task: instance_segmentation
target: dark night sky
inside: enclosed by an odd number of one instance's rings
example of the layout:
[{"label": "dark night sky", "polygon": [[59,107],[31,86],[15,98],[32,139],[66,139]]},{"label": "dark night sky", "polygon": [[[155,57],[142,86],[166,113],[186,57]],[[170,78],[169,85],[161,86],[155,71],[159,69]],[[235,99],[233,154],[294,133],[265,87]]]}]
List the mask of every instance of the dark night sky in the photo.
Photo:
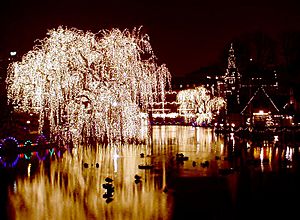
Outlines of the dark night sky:
[{"label": "dark night sky", "polygon": [[184,75],[205,66],[215,63],[218,59],[224,48],[233,38],[248,32],[262,31],[276,37],[282,30],[300,30],[300,2],[288,0],[278,2],[258,0],[248,1],[213,1],[190,0],[172,1],[155,0],[149,1],[109,0],[105,1],[97,0],[40,0],[36,1],[30,0],[1,0],[1,23],[0,52],[14,50],[20,51],[21,54],[31,49],[34,44],[34,40],[44,38],[48,29],[56,28],[60,25],[96,32],[102,29],[117,28],[123,29],[143,26],[143,30],[150,36],[150,42],[159,61],[166,64],[172,75]]}]

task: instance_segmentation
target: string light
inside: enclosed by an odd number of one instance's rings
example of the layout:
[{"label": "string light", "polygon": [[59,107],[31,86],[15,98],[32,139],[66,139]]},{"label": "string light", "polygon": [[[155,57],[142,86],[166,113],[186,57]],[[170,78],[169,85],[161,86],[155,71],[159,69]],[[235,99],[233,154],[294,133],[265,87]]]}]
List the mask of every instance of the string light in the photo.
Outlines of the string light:
[{"label": "string light", "polygon": [[189,89],[178,92],[177,98],[177,102],[180,104],[179,109],[181,114],[187,117],[195,117],[198,124],[204,123],[209,123],[212,121],[214,112],[215,114],[219,114],[221,108],[225,107],[225,100],[221,97],[213,97],[210,92],[204,86],[200,86],[193,89]]},{"label": "string light", "polygon": [[141,131],[141,119],[140,114],[147,111],[148,107],[156,100],[165,100],[165,95],[167,88],[171,88],[171,76],[165,64],[157,65],[155,56],[149,41],[149,36],[141,33],[140,29],[134,28],[132,32],[126,29],[122,32],[118,29],[103,30],[96,34],[79,30],[75,28],[65,28],[61,26],[56,29],[51,29],[43,40],[39,40],[32,50],[23,56],[21,61],[9,64],[7,81],[8,101],[15,106],[14,110],[18,112],[34,113],[39,116],[39,132],[40,134],[48,121],[51,137],[66,143],[71,142],[75,143],[92,141],[101,142],[128,142],[134,140],[140,141],[145,138]]}]

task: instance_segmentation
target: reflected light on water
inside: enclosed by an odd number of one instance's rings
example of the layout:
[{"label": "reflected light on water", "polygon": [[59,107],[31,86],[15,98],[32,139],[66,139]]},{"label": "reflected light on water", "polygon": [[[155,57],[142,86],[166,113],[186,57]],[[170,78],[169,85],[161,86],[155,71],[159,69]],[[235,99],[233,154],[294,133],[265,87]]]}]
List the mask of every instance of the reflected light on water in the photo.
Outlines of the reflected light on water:
[{"label": "reflected light on water", "polygon": [[118,160],[118,156],[119,157],[117,153],[117,149],[115,147],[114,152],[113,158],[114,164],[114,172],[117,172],[118,170],[118,162],[117,164]]},{"label": "reflected light on water", "polygon": [[[250,167],[259,172],[275,171],[280,168],[279,159],[286,159],[291,161],[294,154],[294,149],[283,144],[280,148],[269,142],[260,143],[248,142],[241,140],[214,134],[211,129],[206,128],[183,126],[153,126],[151,131],[153,135],[150,144],[132,145],[134,144],[98,146],[93,148],[83,146],[69,150],[56,150],[52,149],[44,152],[34,153],[20,158],[19,162],[26,161],[24,176],[17,177],[15,182],[9,188],[9,200],[10,212],[14,219],[55,219],[59,220],[76,219],[112,219],[116,220],[137,219],[151,220],[155,219],[170,220],[172,216],[176,202],[169,184],[174,178],[181,177],[217,176],[220,168],[234,168],[229,170],[233,172],[250,160]],[[107,177],[111,178],[114,192],[107,197],[103,197],[108,190],[103,187]],[[233,182],[231,186],[233,193],[236,189],[237,171],[227,179]],[[186,161],[179,163],[174,159],[177,153],[181,153],[188,157]],[[140,164],[152,164],[154,169],[139,169]],[[8,160],[2,157],[1,164],[7,165]],[[205,161],[209,162],[208,168],[200,165]],[[140,176],[140,181],[136,181],[136,176]],[[15,163],[13,158],[10,163]],[[167,193],[164,188],[168,188]]]},{"label": "reflected light on water", "polygon": [[31,173],[31,163],[28,164],[27,173],[28,177],[30,177]]},{"label": "reflected light on water", "polygon": [[[176,169],[181,169],[179,175],[184,172],[192,172],[198,175],[208,175],[210,171],[200,166],[192,167],[192,161],[196,161],[199,165],[203,160],[212,160],[215,154],[222,155],[224,145],[223,138],[214,136],[211,129],[177,126],[153,126],[152,131],[152,140],[150,145],[126,145],[118,146],[114,145],[100,146],[94,149],[82,146],[65,152],[49,150],[44,153],[33,153],[28,157],[22,159],[30,161],[26,167],[27,171],[26,176],[17,179],[15,190],[10,190],[9,197],[12,211],[15,219],[93,219],[171,219],[173,203],[173,198],[170,193],[163,192],[169,181],[168,173],[170,173],[170,161],[176,153],[183,153],[190,159]],[[108,198],[102,198],[106,191],[103,187],[106,177],[113,178],[114,193]],[[153,164],[154,168],[149,170],[138,169],[138,164]],[[38,168],[33,171],[32,160],[38,161]],[[135,182],[135,175],[141,176],[140,182]],[[141,158],[142,152],[145,156]]]},{"label": "reflected light on water", "polygon": [[285,153],[285,158],[290,161],[292,161],[293,150],[295,149],[292,148],[287,146],[286,155]]},{"label": "reflected light on water", "polygon": [[[86,149],[73,149],[74,152],[64,154],[63,159],[51,161],[51,165],[41,164],[39,171],[34,177],[30,178],[29,174],[27,178],[19,179],[16,184],[16,190],[10,192],[11,203],[15,210],[15,219],[86,219],[90,218],[95,219],[167,219],[168,215],[167,209],[170,205],[167,194],[163,194],[154,178],[146,170],[139,170],[137,166],[141,161],[139,154],[141,150],[141,146],[131,146],[129,145],[122,148],[116,146],[100,147],[96,150]],[[105,191],[102,186],[105,182],[106,177],[112,178],[116,193],[113,195],[112,202],[103,198]],[[138,174],[143,177],[141,183],[137,184],[134,181],[134,174]],[[89,168],[84,168],[83,163],[87,163]],[[96,163],[101,165],[97,168]],[[119,151],[119,155],[115,154]]]}]

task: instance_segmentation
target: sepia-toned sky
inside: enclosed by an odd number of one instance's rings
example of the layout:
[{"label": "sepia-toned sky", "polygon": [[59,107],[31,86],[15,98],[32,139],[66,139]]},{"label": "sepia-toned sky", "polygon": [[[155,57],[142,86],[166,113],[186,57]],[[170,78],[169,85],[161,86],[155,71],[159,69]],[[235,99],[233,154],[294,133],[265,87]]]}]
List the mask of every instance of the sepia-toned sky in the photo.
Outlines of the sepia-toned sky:
[{"label": "sepia-toned sky", "polygon": [[241,1],[235,0],[231,1],[173,0],[132,1],[128,0],[110,0],[104,1],[98,0],[1,0],[0,14],[1,22],[0,53],[15,50],[22,54],[32,49],[35,40],[45,38],[48,29],[56,28],[60,25],[77,28],[82,30],[96,32],[100,30],[113,28],[128,29],[143,26],[142,30],[150,36],[150,42],[159,61],[166,64],[172,75],[182,76],[202,67],[214,64],[218,59],[224,48],[232,39],[248,32],[259,31],[265,32],[274,37],[283,31],[300,30],[300,3],[291,0],[281,1],[256,0],[250,1]]}]

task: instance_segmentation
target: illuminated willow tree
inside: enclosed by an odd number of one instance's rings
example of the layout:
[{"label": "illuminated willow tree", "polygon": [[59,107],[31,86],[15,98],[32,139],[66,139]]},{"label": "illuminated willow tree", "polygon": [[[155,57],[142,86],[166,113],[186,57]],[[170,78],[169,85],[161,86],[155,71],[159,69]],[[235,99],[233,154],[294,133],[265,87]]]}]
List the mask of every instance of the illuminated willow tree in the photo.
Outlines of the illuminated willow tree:
[{"label": "illuminated willow tree", "polygon": [[[165,91],[171,88],[170,82],[171,76],[165,65],[158,65],[147,35],[141,34],[140,29],[126,30],[122,31],[118,29],[104,30],[96,34],[79,30],[75,28],[65,28],[60,26],[56,29],[49,30],[47,36],[42,40],[38,41],[37,45],[32,50],[25,54],[20,62],[14,62],[9,66],[7,79],[8,99],[15,107],[15,111],[35,113],[39,115],[39,133],[43,130],[46,120],[49,124],[49,128],[52,139],[58,138],[64,142],[87,142],[91,140],[95,142],[129,142],[133,140],[141,141],[144,137],[141,131],[141,112],[146,113],[149,106],[158,98],[164,100]],[[161,97],[156,96],[161,93]]]},{"label": "illuminated willow tree", "polygon": [[177,95],[177,101],[180,105],[179,110],[180,108],[180,113],[188,118],[196,118],[197,124],[206,123],[211,123],[214,114],[219,114],[220,110],[226,105],[225,100],[221,97],[213,97],[209,90],[202,86],[200,86],[193,89],[189,89],[180,91]]}]

